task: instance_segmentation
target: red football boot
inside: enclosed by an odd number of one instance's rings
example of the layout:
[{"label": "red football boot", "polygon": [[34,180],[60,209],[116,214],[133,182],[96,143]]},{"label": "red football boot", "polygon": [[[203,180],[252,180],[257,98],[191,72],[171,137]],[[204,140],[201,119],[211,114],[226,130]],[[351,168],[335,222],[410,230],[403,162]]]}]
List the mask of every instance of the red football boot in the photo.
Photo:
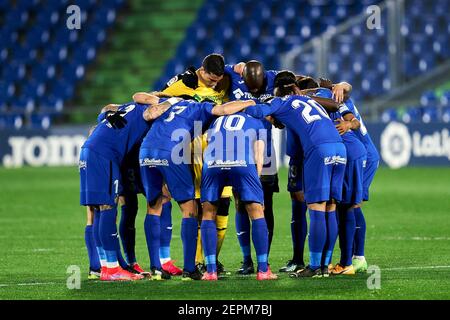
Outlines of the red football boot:
[{"label": "red football boot", "polygon": [[138,274],[134,274],[119,267],[115,267],[117,268],[108,268],[106,273],[106,277],[104,277],[103,281],[133,281],[140,280],[144,278],[142,275]]},{"label": "red football boot", "polygon": [[272,273],[269,266],[269,268],[266,272],[258,271],[256,279],[260,281],[265,280],[274,280],[278,279],[277,275]]},{"label": "red football boot", "polygon": [[161,266],[163,270],[167,272],[171,275],[178,276],[178,275],[182,275],[183,271],[183,270],[174,265],[175,260],[169,260],[169,261],[165,263]]},{"label": "red football boot", "polygon": [[210,273],[206,272],[205,272],[202,277],[202,280],[209,281],[217,281],[218,279],[217,273],[215,272]]}]

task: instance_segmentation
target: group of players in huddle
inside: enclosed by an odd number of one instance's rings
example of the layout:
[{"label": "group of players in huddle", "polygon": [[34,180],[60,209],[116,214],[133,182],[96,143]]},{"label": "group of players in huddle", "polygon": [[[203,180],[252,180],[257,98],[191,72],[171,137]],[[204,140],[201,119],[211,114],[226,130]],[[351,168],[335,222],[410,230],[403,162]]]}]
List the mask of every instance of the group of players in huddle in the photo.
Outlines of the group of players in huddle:
[{"label": "group of players in huddle", "polygon": [[[287,131],[287,154],[290,158],[288,190],[291,194],[292,204],[291,230],[294,256],[278,271],[289,273],[290,278],[325,277],[332,275],[350,275],[368,270],[364,254],[365,222],[361,206],[369,197],[369,188],[378,167],[379,155],[351,98],[351,85],[345,82],[334,84],[328,80],[296,75],[290,71],[266,71],[261,63],[255,60],[228,66],[220,54],[211,54],[205,58],[200,69],[191,68],[171,79],[161,92],[133,94],[133,102],[120,105],[108,105],[102,109],[96,125],[81,150],[79,165],[80,179],[80,203],[87,207],[88,221],[85,231],[85,239],[90,262],[89,278],[107,281],[131,281],[147,277],[153,280],[169,279],[178,274],[182,280],[217,280],[220,274],[226,272],[218,259],[227,228],[230,199],[234,195],[236,230],[243,257],[238,274],[247,275],[255,272],[251,251],[252,239],[257,259],[256,280],[273,280],[278,278],[271,270],[268,258],[274,230],[273,194],[279,191],[276,158],[271,131],[273,126]],[[143,193],[148,201],[144,227],[151,269],[146,273],[137,262],[135,251],[135,220],[138,209],[138,193]],[[172,236],[172,199],[178,203],[182,213],[181,232],[184,262],[183,269],[178,268],[170,257],[170,244]],[[309,265],[305,266],[303,254],[308,229],[306,215],[309,210]],[[338,235],[341,254],[339,263],[332,265],[332,254]],[[117,207],[121,206],[121,217],[118,232],[117,221]],[[119,233],[125,255],[122,257]]]}]

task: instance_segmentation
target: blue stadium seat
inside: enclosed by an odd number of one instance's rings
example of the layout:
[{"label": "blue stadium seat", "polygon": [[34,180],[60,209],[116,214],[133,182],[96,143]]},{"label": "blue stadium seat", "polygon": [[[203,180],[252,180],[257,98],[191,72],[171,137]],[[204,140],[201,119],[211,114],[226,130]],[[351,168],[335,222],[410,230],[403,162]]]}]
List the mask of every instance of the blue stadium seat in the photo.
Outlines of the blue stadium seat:
[{"label": "blue stadium seat", "polygon": [[395,108],[387,108],[389,109],[384,110],[381,115],[381,121],[384,123],[388,123],[393,121],[397,121],[398,119],[397,109]]},{"label": "blue stadium seat", "polygon": [[425,123],[435,122],[438,121],[439,117],[438,109],[435,107],[427,107],[423,109],[422,118],[422,122]]},{"label": "blue stadium seat", "polygon": [[431,107],[435,108],[438,107],[439,103],[438,98],[435,92],[433,91],[428,91],[423,94],[420,100],[421,106],[426,107]]},{"label": "blue stadium seat", "polygon": [[450,108],[448,107],[444,109],[442,113],[442,121],[446,123],[450,123]]},{"label": "blue stadium seat", "polygon": [[406,123],[414,123],[422,121],[422,109],[419,107],[408,107],[405,112],[402,116],[402,121]]},{"label": "blue stadium seat", "polygon": [[22,115],[20,114],[7,114],[1,115],[0,113],[0,128],[4,128],[20,130],[23,126],[24,124],[24,120]]},{"label": "blue stadium seat", "polygon": [[442,107],[450,107],[450,91],[445,91],[441,97],[440,102]]},{"label": "blue stadium seat", "polygon": [[32,114],[30,117],[30,127],[34,129],[41,129],[48,130],[51,124],[51,116],[47,114]]},{"label": "blue stadium seat", "polygon": [[61,112],[63,109],[64,104],[63,99],[52,94],[47,94],[38,101],[40,108],[38,108],[42,111],[53,112]]}]

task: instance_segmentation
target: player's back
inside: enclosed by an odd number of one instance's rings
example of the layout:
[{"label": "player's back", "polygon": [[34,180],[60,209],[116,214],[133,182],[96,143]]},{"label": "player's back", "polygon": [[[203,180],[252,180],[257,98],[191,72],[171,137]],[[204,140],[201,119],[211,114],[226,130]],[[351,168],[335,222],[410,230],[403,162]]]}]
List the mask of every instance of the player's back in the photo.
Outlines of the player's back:
[{"label": "player's back", "polygon": [[204,160],[210,166],[211,162],[226,163],[231,166],[236,165],[255,164],[254,154],[255,156],[254,144],[256,140],[264,140],[263,135],[268,135],[261,120],[254,118],[243,112],[240,112],[235,114],[226,116],[222,116],[216,119],[207,132],[208,140],[208,145],[205,151]]},{"label": "player's back", "polygon": [[373,161],[379,161],[379,154],[372,140],[363,120],[361,115],[358,110],[353,100],[349,98],[342,104],[339,110],[341,114],[345,114],[347,112],[351,112],[360,123],[360,129],[353,131],[356,136],[364,145],[367,151],[367,158]]},{"label": "player's back", "polygon": [[210,122],[215,117],[211,114],[214,104],[207,102],[199,103],[192,100],[183,100],[170,107],[164,114],[154,121],[151,129],[142,142],[142,148],[149,148],[170,151],[181,142],[189,143],[196,136],[201,135],[203,130]]},{"label": "player's back", "polygon": [[320,104],[306,96],[293,95],[282,98],[274,98],[269,105],[272,110],[271,114],[295,133],[299,138],[305,154],[311,149],[320,144],[329,143],[334,143],[343,142],[334,126],[334,124],[325,110]]},{"label": "player's back", "polygon": [[126,112],[122,116],[126,119],[127,123],[122,129],[114,129],[105,118],[100,122],[84,144],[82,148],[89,148],[107,157],[115,160],[121,162],[125,156],[136,144],[141,142],[143,138],[151,126],[151,122],[144,121],[143,114],[149,105],[145,105],[136,103],[128,103],[119,107],[118,111]]}]

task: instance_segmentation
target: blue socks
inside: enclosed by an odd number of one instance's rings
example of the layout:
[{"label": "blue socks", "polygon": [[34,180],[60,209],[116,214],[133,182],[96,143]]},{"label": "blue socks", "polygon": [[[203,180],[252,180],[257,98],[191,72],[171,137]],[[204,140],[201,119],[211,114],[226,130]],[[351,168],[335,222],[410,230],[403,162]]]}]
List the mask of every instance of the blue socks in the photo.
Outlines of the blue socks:
[{"label": "blue socks", "polygon": [[95,243],[93,232],[93,226],[88,224],[85,228],[85,242],[88,254],[90,266],[90,270],[100,270],[100,262]]},{"label": "blue socks", "polygon": [[338,228],[336,216],[336,211],[332,211],[330,212],[326,212],[326,216],[327,234],[325,246],[323,253],[323,258],[322,256],[323,262],[321,266],[326,267],[331,263],[333,251],[338,234]]},{"label": "blue socks", "polygon": [[104,250],[106,255],[106,263],[108,268],[114,268],[118,267],[118,259],[117,254],[118,238],[116,222],[117,208],[112,209],[100,211],[100,224],[99,229],[100,239]]},{"label": "blue socks", "polygon": [[339,239],[341,254],[340,264],[344,266],[348,266],[352,264],[353,248],[353,241],[355,236],[356,224],[355,218],[354,209],[348,209],[348,205],[347,207],[339,208]]},{"label": "blue socks", "polygon": [[309,209],[310,217],[310,226],[309,239],[310,261],[310,267],[314,270],[320,268],[321,266],[322,255],[325,245],[327,233],[326,228],[325,212],[318,211]]},{"label": "blue socks", "polygon": [[258,265],[258,271],[267,272],[268,268],[268,230],[266,222],[264,218],[252,220],[252,238],[256,253]]},{"label": "blue socks", "polygon": [[365,243],[366,227],[366,222],[361,208],[355,208],[354,211],[355,218],[356,224],[356,229],[355,233],[354,244],[353,255],[356,256],[364,256]]},{"label": "blue socks", "polygon": [[235,220],[236,230],[244,262],[249,262],[253,259],[251,257],[250,234],[250,220],[246,212],[242,213],[236,211]]},{"label": "blue socks", "polygon": [[304,249],[307,232],[307,221],[306,216],[307,206],[305,202],[300,202],[292,199],[292,211],[291,228],[291,232],[293,248],[293,260],[300,264],[304,264]]},{"label": "blue socks", "polygon": [[150,269],[154,268],[161,269],[161,265],[159,257],[160,237],[160,216],[154,215],[146,214],[144,225],[145,234],[146,238],[147,246],[150,259]]},{"label": "blue socks", "polygon": [[135,240],[136,236],[135,221],[137,214],[138,209],[137,204],[137,196],[131,197],[126,196],[126,205],[121,206],[121,218],[119,226],[119,230],[120,236],[126,259],[128,264],[132,264],[136,262],[135,247]]},{"label": "blue socks", "polygon": [[198,231],[198,222],[196,218],[183,218],[181,226],[181,236],[183,245],[184,263],[184,270],[188,272],[193,272],[195,269],[195,260],[196,250]]},{"label": "blue socks", "polygon": [[164,204],[162,208],[162,212],[160,220],[160,229],[161,227],[160,236],[160,245],[159,254],[160,260],[165,261],[166,260],[170,260],[170,244],[172,237],[172,217],[171,213],[172,209],[172,203],[170,202]]},{"label": "blue socks", "polygon": [[106,254],[104,250],[101,242],[100,233],[100,212],[97,210],[95,210],[94,213],[93,234],[95,244],[101,266],[106,266]]},{"label": "blue socks", "polygon": [[203,220],[201,224],[201,233],[202,245],[203,249],[208,273],[217,272],[216,264],[217,242],[217,237],[216,222],[213,220]]}]

